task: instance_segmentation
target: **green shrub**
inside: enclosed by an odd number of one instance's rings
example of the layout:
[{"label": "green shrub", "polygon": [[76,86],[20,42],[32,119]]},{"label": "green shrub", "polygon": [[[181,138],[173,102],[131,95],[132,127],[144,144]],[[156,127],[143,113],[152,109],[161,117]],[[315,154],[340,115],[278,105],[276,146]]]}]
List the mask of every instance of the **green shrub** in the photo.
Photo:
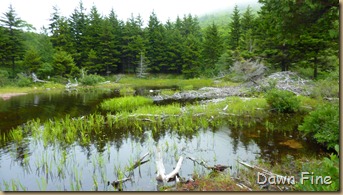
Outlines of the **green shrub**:
[{"label": "green shrub", "polygon": [[84,76],[84,78],[82,78],[80,82],[84,85],[94,85],[98,83],[106,81],[105,80],[105,78],[101,76],[97,75],[93,75],[92,74]]},{"label": "green shrub", "polygon": [[114,98],[112,99],[103,101],[100,105],[101,109],[114,112],[127,111],[132,111],[136,109],[141,106],[154,104],[152,99],[140,96],[128,96],[126,97]]},{"label": "green shrub", "polygon": [[315,98],[335,97],[338,97],[339,91],[339,84],[338,79],[336,80],[324,79],[326,80],[318,80],[313,88],[311,92],[311,96]]},{"label": "green shrub", "polygon": [[[336,154],[332,154],[331,153],[330,158],[326,157],[318,162],[310,162],[303,164],[302,172],[306,172],[313,173],[313,175],[308,175],[314,177],[318,176],[322,176],[324,178],[325,176],[329,176],[331,177],[330,184],[314,184],[309,180],[305,180],[303,183],[299,182],[296,185],[296,190],[303,191],[338,191],[340,187],[339,172],[339,159],[337,155]],[[338,154],[339,152],[339,146],[335,144],[335,149]]]},{"label": "green shrub", "polygon": [[300,106],[300,102],[295,95],[291,92],[283,90],[274,89],[267,92],[266,98],[267,102],[271,107],[274,110],[281,113],[290,113],[298,111],[298,110]]},{"label": "green shrub", "polygon": [[25,75],[19,74],[18,73],[17,85],[20,87],[28,87],[32,85],[32,81],[31,78],[27,77],[23,76]]},{"label": "green shrub", "polygon": [[317,109],[311,112],[304,118],[304,122],[299,126],[299,130],[314,137],[317,142],[323,144],[329,148],[333,148],[337,144],[339,143],[339,134],[340,136],[339,127],[339,105],[336,103],[327,103],[318,106]]},{"label": "green shrub", "polygon": [[9,71],[4,70],[0,70],[0,86],[4,86],[9,84],[10,82],[9,76],[10,76],[8,72]]}]

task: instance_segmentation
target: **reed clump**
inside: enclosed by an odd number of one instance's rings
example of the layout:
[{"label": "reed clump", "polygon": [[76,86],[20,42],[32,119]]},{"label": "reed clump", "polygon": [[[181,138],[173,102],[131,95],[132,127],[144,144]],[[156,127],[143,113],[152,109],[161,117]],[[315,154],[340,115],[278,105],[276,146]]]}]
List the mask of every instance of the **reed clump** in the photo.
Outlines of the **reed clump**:
[{"label": "reed clump", "polygon": [[114,98],[112,99],[103,101],[100,105],[101,109],[112,112],[128,111],[132,111],[136,109],[141,106],[147,105],[151,105],[153,104],[153,100],[149,98],[141,96],[128,96],[126,97]]}]

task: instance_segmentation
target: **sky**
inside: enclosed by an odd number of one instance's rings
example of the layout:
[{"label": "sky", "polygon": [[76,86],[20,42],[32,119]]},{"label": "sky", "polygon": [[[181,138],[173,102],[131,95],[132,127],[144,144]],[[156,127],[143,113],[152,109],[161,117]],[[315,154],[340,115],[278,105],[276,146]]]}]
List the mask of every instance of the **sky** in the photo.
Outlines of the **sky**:
[{"label": "sky", "polygon": [[[133,14],[135,18],[139,14],[141,15],[145,24],[148,22],[150,14],[154,11],[160,21],[164,22],[169,19],[174,21],[178,15],[181,17],[185,14],[192,13],[190,14],[199,16],[226,9],[232,9],[236,4],[245,8],[247,4],[256,5],[258,0],[168,0],[170,1],[162,0],[82,0],[87,14],[92,6],[92,4],[96,6],[100,14],[104,15],[108,15],[111,9],[113,8],[118,18],[125,21]],[[3,14],[8,11],[9,4],[11,4],[19,17],[35,27],[39,32],[42,26],[48,27],[50,17],[53,11],[52,7],[56,4],[59,9],[62,16],[69,17],[77,6],[78,7],[80,0],[0,0],[0,17],[3,17]]]}]

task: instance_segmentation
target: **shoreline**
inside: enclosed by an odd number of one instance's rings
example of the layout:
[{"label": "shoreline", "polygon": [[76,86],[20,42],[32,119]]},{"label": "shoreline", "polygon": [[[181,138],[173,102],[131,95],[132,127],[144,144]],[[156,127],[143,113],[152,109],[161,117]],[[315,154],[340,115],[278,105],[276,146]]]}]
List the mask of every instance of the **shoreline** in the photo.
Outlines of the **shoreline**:
[{"label": "shoreline", "polygon": [[7,100],[11,98],[12,97],[23,95],[27,95],[29,93],[2,93],[4,94],[0,94],[0,98],[4,99],[2,100]]}]

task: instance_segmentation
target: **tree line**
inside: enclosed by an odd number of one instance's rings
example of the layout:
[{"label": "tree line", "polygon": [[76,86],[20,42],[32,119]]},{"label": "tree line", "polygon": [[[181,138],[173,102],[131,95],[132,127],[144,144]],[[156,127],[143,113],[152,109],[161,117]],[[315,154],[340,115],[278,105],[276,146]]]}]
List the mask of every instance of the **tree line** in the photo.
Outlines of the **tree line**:
[{"label": "tree line", "polygon": [[140,15],[136,16],[132,15],[127,21],[120,20],[112,9],[108,15],[101,15],[94,4],[88,14],[81,0],[69,18],[60,14],[58,7],[54,6],[51,14],[49,27],[43,28],[43,33],[36,33],[25,30],[33,27],[19,18],[11,4],[8,10],[0,19],[0,69],[9,71],[13,78],[20,70],[29,73],[34,72],[42,77],[53,76],[71,77],[76,76],[85,71],[91,74],[105,75],[123,73],[137,73],[142,56],[149,72],[154,73],[183,74],[186,78],[201,76],[213,76],[227,72],[235,61],[254,60],[263,60],[268,67],[272,69],[285,71],[300,68],[311,68],[313,72],[313,78],[317,77],[319,71],[331,71],[339,66],[335,63],[338,59],[339,38],[338,2],[334,0],[323,1],[315,0],[287,0],[283,1],[273,0],[258,0],[262,7],[255,13],[249,6],[244,10],[240,10],[236,5],[228,21],[226,26],[219,26],[213,21],[211,25],[201,28],[198,17],[190,14],[179,17],[174,21],[161,22],[156,14],[152,11],[147,25],[143,27],[143,20]]}]

